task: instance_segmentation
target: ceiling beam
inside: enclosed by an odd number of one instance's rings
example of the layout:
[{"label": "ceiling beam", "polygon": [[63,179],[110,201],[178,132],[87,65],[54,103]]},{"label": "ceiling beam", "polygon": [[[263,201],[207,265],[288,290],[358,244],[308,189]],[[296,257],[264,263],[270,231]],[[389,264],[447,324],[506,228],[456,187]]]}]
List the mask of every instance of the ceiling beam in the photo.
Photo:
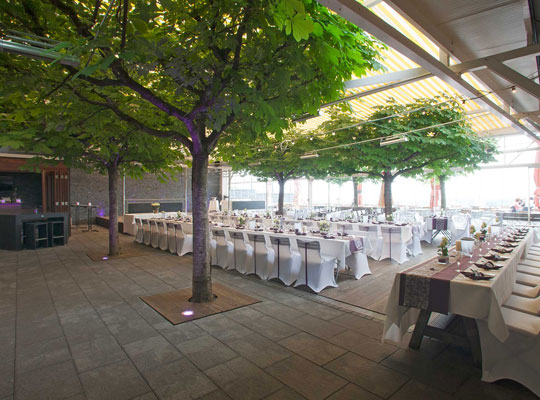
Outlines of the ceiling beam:
[{"label": "ceiling beam", "polygon": [[540,100],[540,85],[531,80],[499,61],[495,60],[488,60],[487,65],[490,70],[496,73],[504,79],[510,83],[520,88]]},{"label": "ceiling beam", "polygon": [[384,84],[398,81],[402,81],[413,78],[426,78],[433,75],[423,68],[419,67],[400,71],[376,75],[363,78],[356,79],[345,82],[345,89],[351,89],[365,86],[369,86],[377,84]]},{"label": "ceiling beam", "polygon": [[487,67],[490,62],[497,62],[502,64],[503,62],[522,57],[540,55],[540,44],[536,44],[527,46],[485,57],[480,58],[454,65],[449,68],[455,72],[460,73],[482,69]]},{"label": "ceiling beam", "polygon": [[458,90],[463,94],[469,97],[478,97],[475,101],[485,106],[496,115],[508,121],[515,127],[536,140],[539,140],[538,135],[522,124],[503,109],[486,97],[470,84],[462,79],[459,75],[405,36],[359,3],[354,0],[318,0],[320,3],[371,34],[397,51]]}]

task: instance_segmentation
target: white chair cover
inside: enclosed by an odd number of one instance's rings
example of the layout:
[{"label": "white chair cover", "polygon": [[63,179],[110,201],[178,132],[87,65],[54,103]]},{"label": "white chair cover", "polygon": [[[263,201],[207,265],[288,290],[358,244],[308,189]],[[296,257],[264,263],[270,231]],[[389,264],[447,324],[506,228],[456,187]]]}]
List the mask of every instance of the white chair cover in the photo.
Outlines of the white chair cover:
[{"label": "white chair cover", "polygon": [[379,260],[389,258],[394,260],[401,264],[408,261],[406,253],[407,248],[407,244],[402,241],[401,232],[401,228],[387,227],[381,227],[381,235],[383,239],[381,254]]},{"label": "white chair cover", "polygon": [[176,238],[176,230],[175,223],[173,222],[166,222],[167,228],[168,248],[171,253],[175,254],[177,253]]},{"label": "white chair cover", "polygon": [[371,252],[366,252],[366,255],[376,260],[380,260],[383,243],[383,239],[380,233],[380,227],[376,226],[359,226],[358,231],[363,235],[367,236],[372,247]]},{"label": "white chair cover", "polygon": [[144,230],[143,223],[141,218],[136,218],[134,219],[135,223],[136,231],[135,241],[138,243],[144,243]]},{"label": "white chair cover", "polygon": [[158,220],[156,219],[150,219],[151,240],[151,246],[155,248],[159,248],[159,233]]},{"label": "white chair cover", "polygon": [[510,379],[520,383],[532,391],[535,395],[540,396],[540,364],[537,359],[540,352],[540,317],[502,307],[502,313],[510,334],[504,343],[498,340],[491,332],[486,321],[482,320],[477,320],[478,327],[481,340],[482,356],[482,380],[488,382],[494,382],[501,379]]},{"label": "white chair cover", "polygon": [[182,256],[188,253],[193,252],[193,235],[185,232],[184,228],[189,226],[191,224],[176,223],[176,237],[177,241],[176,245],[177,255]]},{"label": "white chair cover", "polygon": [[148,219],[144,219],[142,220],[143,224],[143,243],[147,245],[150,245],[151,243],[151,229],[150,220]]},{"label": "white chair cover", "polygon": [[322,256],[320,252],[320,245],[319,241],[313,241],[309,242],[297,240],[298,248],[302,258],[302,262],[298,277],[294,286],[306,285],[312,289],[316,294],[328,286],[334,287],[338,286],[335,280],[334,272],[336,261],[336,257],[330,257]]},{"label": "white chair cover", "polygon": [[216,240],[216,254],[215,265],[216,265],[224,269],[234,268],[234,262],[233,258],[234,246],[229,237],[228,231],[221,229],[214,229],[214,236]]},{"label": "white chair cover", "polygon": [[242,274],[246,274],[249,269],[250,272],[253,268],[253,247],[249,244],[249,240],[246,232],[233,232],[231,236],[233,244],[233,254],[234,268]]},{"label": "white chair cover", "polygon": [[346,257],[346,264],[353,272],[355,279],[359,279],[365,275],[371,274],[368,263],[367,256],[365,253],[367,245],[369,242],[367,237],[355,237],[355,247],[354,252],[351,247],[351,255]]},{"label": "white chair cover", "polygon": [[275,278],[281,281],[286,285],[292,285],[297,280],[301,265],[301,255],[295,250],[290,238],[272,236],[270,238],[275,255],[274,259],[274,263],[269,272],[268,279],[271,279]]},{"label": "white chair cover", "polygon": [[217,242],[215,238],[212,230],[211,229],[209,233],[210,237],[210,244],[209,242],[210,248],[210,264],[212,265],[216,265],[217,255]]},{"label": "white chair cover", "polygon": [[271,244],[266,242],[266,237],[262,234],[248,234],[248,238],[253,249],[253,263],[249,263],[245,274],[254,274],[258,276],[262,279],[267,279],[270,270],[274,262],[274,251]]},{"label": "white chair cover", "polygon": [[161,220],[157,222],[159,234],[159,248],[162,250],[167,250],[168,248],[168,234],[167,223],[165,220]]},{"label": "white chair cover", "polygon": [[424,231],[422,226],[418,224],[414,224],[411,226],[412,232],[412,236],[411,243],[408,244],[408,248],[413,256],[415,257],[418,255],[423,253],[422,251],[421,242],[421,238],[423,235]]}]

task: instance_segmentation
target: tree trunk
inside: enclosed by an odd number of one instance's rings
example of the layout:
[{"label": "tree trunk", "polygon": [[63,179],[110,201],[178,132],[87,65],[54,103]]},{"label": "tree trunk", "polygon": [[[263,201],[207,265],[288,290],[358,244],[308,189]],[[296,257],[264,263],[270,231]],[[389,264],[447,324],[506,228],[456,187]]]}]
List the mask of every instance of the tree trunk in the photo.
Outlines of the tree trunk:
[{"label": "tree trunk", "polygon": [[445,183],[446,177],[444,176],[440,176],[439,179],[440,188],[441,202],[441,210],[445,210],[446,208],[446,196]]},{"label": "tree trunk", "polygon": [[193,229],[193,266],[192,289],[192,296],[191,301],[197,303],[206,303],[215,300],[212,291],[211,270],[209,250],[209,229],[208,218],[207,195],[208,154],[193,154],[192,171],[192,203]]},{"label": "tree trunk", "polygon": [[383,179],[384,185],[384,190],[385,210],[385,214],[387,218],[391,216],[392,216],[392,189],[391,189],[393,178],[390,174],[387,173],[384,177]]},{"label": "tree trunk", "polygon": [[109,256],[119,255],[120,251],[120,248],[118,230],[118,207],[117,203],[118,189],[118,165],[112,165],[107,168],[108,172],[109,194],[109,252]]},{"label": "tree trunk", "polygon": [[277,214],[280,215],[284,215],[284,198],[285,184],[285,180],[281,179],[278,179],[279,188],[278,203],[278,209]]},{"label": "tree trunk", "polygon": [[357,207],[358,207],[358,189],[356,179],[353,178],[352,180],[353,186],[353,209]]}]

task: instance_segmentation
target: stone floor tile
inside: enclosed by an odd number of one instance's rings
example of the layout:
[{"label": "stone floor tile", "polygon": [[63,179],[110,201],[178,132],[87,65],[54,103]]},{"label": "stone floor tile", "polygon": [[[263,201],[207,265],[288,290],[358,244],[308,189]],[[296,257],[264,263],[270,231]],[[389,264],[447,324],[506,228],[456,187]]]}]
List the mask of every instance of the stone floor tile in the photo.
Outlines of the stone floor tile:
[{"label": "stone floor tile", "polygon": [[284,322],[293,321],[301,316],[305,315],[305,313],[279,303],[269,302],[264,302],[250,306],[255,310],[265,314],[273,317],[279,320]]},{"label": "stone floor tile", "polygon": [[467,380],[474,373],[479,379],[479,374],[472,366],[472,361],[469,361],[470,365],[463,361],[459,361],[454,358],[451,365],[438,359],[438,357],[432,358],[426,353],[409,349],[399,349],[380,364],[406,375],[407,375],[422,383],[442,390],[451,393],[456,392],[466,379]]},{"label": "stone floor tile", "polygon": [[141,371],[172,362],[182,357],[175,347],[168,342],[161,336],[156,336],[149,338],[143,339],[123,346],[128,355],[137,368]]},{"label": "stone floor tile", "polygon": [[307,359],[319,365],[323,365],[346,353],[346,350],[321,339],[304,332],[302,332],[278,342],[281,345]]},{"label": "stone floor tile", "polygon": [[17,324],[17,331],[16,335],[17,345],[25,345],[36,342],[60,337],[64,335],[62,328],[56,316],[53,318],[49,318],[33,322],[29,322]]},{"label": "stone floor tile", "polygon": [[170,322],[166,321],[161,323],[153,326],[161,334],[171,343],[176,346],[181,343],[190,340],[195,339],[205,334],[205,331],[203,330],[193,322],[188,322],[176,325],[172,325]]},{"label": "stone floor tile", "polygon": [[223,364],[218,365],[204,372],[233,399],[253,400],[262,399],[282,387],[280,382],[242,357],[238,357]]},{"label": "stone floor tile", "polygon": [[127,400],[139,395],[147,393],[150,389],[142,377],[133,365],[127,360],[126,360],[95,369],[81,374],[80,377],[82,383],[88,400]]},{"label": "stone floor tile", "polygon": [[226,317],[221,314],[217,314],[196,320],[193,322],[198,326],[215,337],[224,342],[241,338],[254,332],[240,324]]},{"label": "stone floor tile", "polygon": [[287,386],[286,386],[271,394],[271,395],[265,398],[265,400],[303,400],[306,398],[304,397]]},{"label": "stone floor tile", "polygon": [[325,339],[329,338],[342,332],[346,329],[340,325],[336,325],[331,323],[315,317],[311,315],[305,315],[295,320],[290,322],[293,325],[298,328],[315,336]]},{"label": "stone floor tile", "polygon": [[99,337],[89,341],[71,345],[71,350],[74,361],[78,371],[81,373],[87,371],[126,359],[126,356],[122,349],[118,344],[112,335]]},{"label": "stone floor tile", "polygon": [[204,374],[198,370],[194,365],[184,358],[162,366],[149,370],[143,372],[143,374],[154,391],[158,396],[160,400],[198,398],[218,390],[217,386]]},{"label": "stone floor tile", "polygon": [[158,397],[152,392],[150,392],[133,398],[130,400],[158,400]]},{"label": "stone floor tile", "polygon": [[220,389],[217,390],[198,398],[198,400],[231,400],[231,397],[225,393],[225,392]]},{"label": "stone floor tile", "polygon": [[9,361],[0,360],[0,397],[11,395],[13,393],[14,375],[14,361]]},{"label": "stone floor tile", "polygon": [[398,347],[385,343],[381,343],[381,340],[377,340],[359,333],[347,330],[339,334],[328,339],[331,342],[346,349],[358,354],[375,362],[379,362],[398,350]]},{"label": "stone floor tile", "polygon": [[121,322],[107,323],[107,326],[111,332],[122,345],[134,342],[139,340],[156,336],[159,333],[141,317],[138,317],[134,319],[127,319]]},{"label": "stone floor tile", "polygon": [[327,399],[329,400],[380,400],[380,397],[378,397],[364,389],[351,383],[350,383],[344,387],[336,392]]},{"label": "stone floor tile", "polygon": [[43,341],[34,342],[30,344],[17,347],[16,362],[17,373],[20,373],[44,367],[66,361],[71,359],[71,355],[66,341],[64,337],[57,338]]},{"label": "stone floor tile", "polygon": [[309,399],[323,399],[347,384],[347,381],[320,367],[298,356],[294,356],[274,364],[266,369],[266,371],[285,384],[297,392]]},{"label": "stone floor tile", "polygon": [[39,369],[17,374],[15,391],[17,400],[55,399],[66,398],[82,392],[82,388],[80,384],[78,376],[72,361],[67,361],[55,365],[49,366]]},{"label": "stone floor tile", "polygon": [[473,376],[461,385],[454,397],[460,400],[476,400],[480,399],[501,400],[536,400],[539,398],[528,389],[516,382],[509,380],[502,380],[491,383],[480,381]]},{"label": "stone floor tile", "polygon": [[413,380],[411,380],[401,388],[392,396],[392,400],[430,400],[434,399],[441,400],[449,400],[455,398],[447,393],[444,393],[433,388]]},{"label": "stone floor tile", "polygon": [[290,299],[285,302],[286,305],[306,313],[317,317],[321,319],[328,320],[335,318],[343,314],[343,311],[303,298],[295,296],[295,298]]},{"label": "stone floor tile", "polygon": [[275,341],[283,339],[299,332],[298,329],[288,324],[282,322],[276,319],[269,316],[265,316],[245,323],[245,325],[252,330],[270,339]]},{"label": "stone floor tile", "polygon": [[407,377],[399,373],[352,353],[348,353],[326,365],[325,368],[331,371],[353,383],[383,398],[388,398],[404,384],[408,381]]},{"label": "stone floor tile", "polygon": [[67,340],[70,345],[91,341],[100,337],[109,336],[111,334],[104,323],[94,311],[81,313],[65,315],[61,317],[61,323]]},{"label": "stone floor tile", "polygon": [[224,316],[240,323],[248,322],[255,319],[263,316],[264,314],[258,311],[251,306],[246,306],[248,307],[244,307],[226,312]]},{"label": "stone floor tile", "polygon": [[345,313],[336,318],[329,321],[335,324],[337,324],[371,337],[375,339],[380,340],[382,336],[384,325],[383,323],[375,320],[371,320],[351,313]]},{"label": "stone floor tile", "polygon": [[234,351],[210,335],[203,335],[201,337],[180,343],[177,347],[186,357],[198,367],[203,370],[207,369],[236,357],[237,355]]},{"label": "stone floor tile", "polygon": [[256,333],[254,333],[236,340],[227,342],[227,345],[235,351],[259,367],[264,368],[276,362],[291,356],[292,353],[278,344]]}]

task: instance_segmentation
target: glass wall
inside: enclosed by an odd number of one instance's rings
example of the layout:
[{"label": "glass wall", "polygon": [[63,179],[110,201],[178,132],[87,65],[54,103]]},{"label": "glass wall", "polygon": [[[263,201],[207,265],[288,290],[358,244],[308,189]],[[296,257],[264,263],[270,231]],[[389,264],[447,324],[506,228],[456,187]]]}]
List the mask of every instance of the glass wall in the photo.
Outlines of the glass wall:
[{"label": "glass wall", "polygon": [[[487,207],[510,208],[517,196],[526,202],[532,196],[536,187],[533,177],[534,168],[514,166],[535,163],[537,145],[523,135],[497,137],[499,153],[496,162],[471,174],[452,177],[446,182],[447,202],[448,207]],[[243,176],[234,173],[231,182],[231,200],[266,200],[269,207],[276,207],[278,200],[279,186],[277,182],[260,182],[255,178],[248,175]],[[430,182],[407,178],[397,177],[392,187],[394,204],[398,206],[421,207],[429,207],[431,190]],[[313,180],[312,185],[312,206],[351,206],[353,201],[353,185],[350,180],[340,184],[332,183],[322,180]],[[285,188],[285,207],[307,207],[309,203],[309,182],[305,179],[287,181]],[[366,181],[361,184],[363,205],[379,205],[381,193],[381,182]]]}]

